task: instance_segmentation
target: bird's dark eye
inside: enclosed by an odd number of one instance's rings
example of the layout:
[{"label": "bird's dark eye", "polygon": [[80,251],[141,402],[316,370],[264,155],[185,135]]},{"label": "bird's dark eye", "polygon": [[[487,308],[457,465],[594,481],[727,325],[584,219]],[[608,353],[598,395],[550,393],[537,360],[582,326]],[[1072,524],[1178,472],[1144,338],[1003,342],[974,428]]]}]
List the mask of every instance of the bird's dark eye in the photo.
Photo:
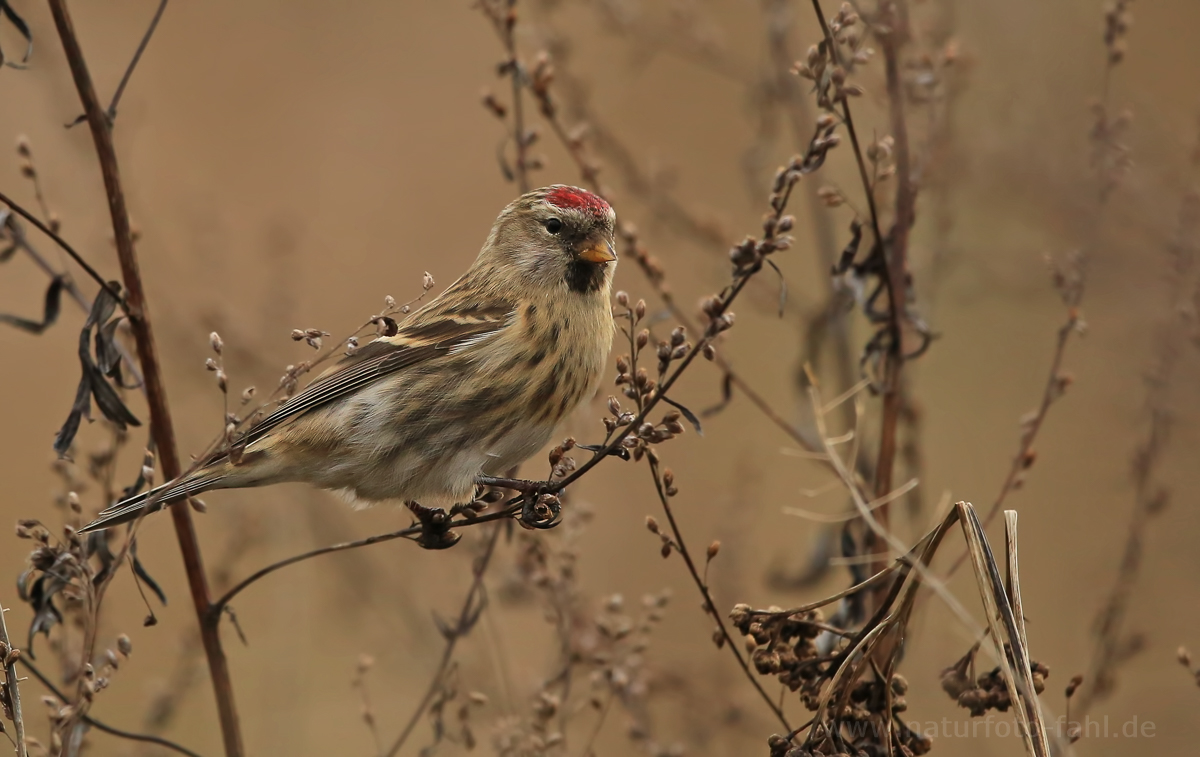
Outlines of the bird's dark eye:
[{"label": "bird's dark eye", "polygon": [[561,231],[563,224],[560,219],[553,217],[546,220],[544,224],[547,231],[552,234],[557,234]]}]

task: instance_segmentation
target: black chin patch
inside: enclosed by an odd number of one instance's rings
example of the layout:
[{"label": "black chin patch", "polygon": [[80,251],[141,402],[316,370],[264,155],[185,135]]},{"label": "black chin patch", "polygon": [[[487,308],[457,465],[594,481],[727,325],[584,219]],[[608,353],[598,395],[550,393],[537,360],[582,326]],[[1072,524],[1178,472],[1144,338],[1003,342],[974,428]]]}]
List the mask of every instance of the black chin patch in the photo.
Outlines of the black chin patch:
[{"label": "black chin patch", "polygon": [[606,273],[604,264],[591,263],[580,260],[573,260],[568,264],[565,282],[571,291],[579,293],[590,293],[598,291],[603,285]]}]

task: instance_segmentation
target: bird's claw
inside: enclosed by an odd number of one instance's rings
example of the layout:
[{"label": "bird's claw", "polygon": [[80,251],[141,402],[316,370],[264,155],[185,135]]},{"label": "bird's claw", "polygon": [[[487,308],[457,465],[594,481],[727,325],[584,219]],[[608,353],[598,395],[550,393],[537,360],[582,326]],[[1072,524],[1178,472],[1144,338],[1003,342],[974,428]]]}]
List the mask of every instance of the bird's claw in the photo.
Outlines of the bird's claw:
[{"label": "bird's claw", "polygon": [[451,519],[444,509],[426,507],[415,502],[405,503],[415,517],[421,528],[421,532],[415,540],[423,548],[433,550],[446,549],[455,545],[462,538],[460,534],[450,529]]},{"label": "bird's claw", "polygon": [[477,485],[508,489],[520,493],[522,502],[520,514],[516,519],[523,528],[541,530],[553,528],[559,524],[562,518],[561,503],[557,494],[548,490],[549,482],[482,476],[477,479]]},{"label": "bird's claw", "polygon": [[562,512],[561,503],[558,497],[552,494],[542,494],[535,496],[526,496],[522,507],[521,514],[517,520],[521,526],[528,529],[545,530],[556,527],[562,521]]}]

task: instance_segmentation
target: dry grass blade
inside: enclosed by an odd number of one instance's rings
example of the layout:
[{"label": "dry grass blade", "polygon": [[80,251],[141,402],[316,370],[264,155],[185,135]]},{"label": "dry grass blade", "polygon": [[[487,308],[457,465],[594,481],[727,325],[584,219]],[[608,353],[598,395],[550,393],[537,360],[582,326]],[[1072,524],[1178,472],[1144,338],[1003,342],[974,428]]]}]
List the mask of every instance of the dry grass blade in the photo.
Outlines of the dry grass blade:
[{"label": "dry grass blade", "polygon": [[[1046,729],[1033,683],[1031,663],[1025,638],[1024,624],[1019,614],[1014,613],[1014,606],[1020,606],[1016,553],[1016,513],[1011,511],[1006,512],[1009,584],[1006,588],[980,521],[973,506],[964,502],[958,502],[954,513],[961,524],[982,601],[986,609],[990,631],[1011,701],[1021,706],[1015,708],[1027,753],[1039,757],[1049,757],[1051,753]],[[1010,601],[1009,589],[1013,592],[1014,601]]]},{"label": "dry grass blade", "polygon": [[[19,650],[11,647],[4,618],[5,608],[0,605],[0,660],[4,673],[4,687],[1,699],[5,712],[0,717],[11,716],[15,733],[15,752],[18,757],[27,757],[27,746],[18,684],[19,680],[16,674],[15,665],[20,656]],[[0,719],[0,727],[4,723]]]},{"label": "dry grass blade", "polygon": [[1006,559],[1005,588],[1010,601],[1019,632],[1022,644],[1028,648],[1024,614],[1019,584],[1017,529],[1018,513],[1014,510],[1004,510]]}]

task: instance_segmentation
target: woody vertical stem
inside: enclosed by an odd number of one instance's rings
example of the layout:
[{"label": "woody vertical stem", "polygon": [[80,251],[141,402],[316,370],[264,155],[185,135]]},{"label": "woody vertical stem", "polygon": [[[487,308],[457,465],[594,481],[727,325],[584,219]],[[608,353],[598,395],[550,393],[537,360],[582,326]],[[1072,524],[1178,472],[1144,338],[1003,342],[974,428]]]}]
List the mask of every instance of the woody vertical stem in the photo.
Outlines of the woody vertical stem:
[{"label": "woody vertical stem", "polygon": [[[902,0],[892,0],[886,4],[889,29],[881,35],[881,46],[884,58],[891,131],[895,147],[896,188],[894,218],[885,249],[889,297],[891,340],[886,360],[883,393],[883,411],[879,455],[876,468],[875,497],[882,497],[891,492],[895,456],[897,447],[896,434],[904,400],[901,381],[905,350],[903,336],[906,304],[908,296],[907,247],[910,229],[914,222],[916,190],[912,181],[903,87],[900,77],[899,49],[907,39],[907,14]],[[886,544],[880,542],[873,570],[878,571],[889,564]],[[885,504],[875,514],[883,528],[888,526],[888,512]]]},{"label": "woody vertical stem", "polygon": [[[48,0],[51,11],[93,139],[103,176],[118,256],[122,272],[130,323],[144,377],[145,389],[150,415],[150,428],[163,474],[168,480],[180,476],[181,467],[158,356],[152,330],[112,138],[111,124],[96,94],[65,0]],[[199,625],[218,708],[226,756],[239,757],[244,753],[227,660],[221,645],[217,624],[209,621],[209,592],[201,555],[190,513],[185,504],[170,508]]]}]

